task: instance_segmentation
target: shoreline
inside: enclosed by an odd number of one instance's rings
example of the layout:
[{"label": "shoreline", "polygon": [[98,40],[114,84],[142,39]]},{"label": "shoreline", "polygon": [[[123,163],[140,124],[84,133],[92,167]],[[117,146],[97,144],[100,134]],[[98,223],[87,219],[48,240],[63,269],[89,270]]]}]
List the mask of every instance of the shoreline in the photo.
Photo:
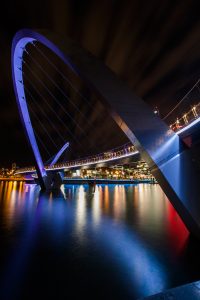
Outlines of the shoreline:
[{"label": "shoreline", "polygon": [[[158,183],[154,180],[144,179],[117,179],[83,179],[75,178],[77,179],[69,178],[64,178],[63,183],[64,184],[87,184],[93,184],[91,185],[98,184],[136,184],[143,183],[156,184]],[[35,184],[35,181],[33,180],[24,179],[12,178],[0,178],[0,181],[14,182],[14,181],[27,183],[28,184]]]}]

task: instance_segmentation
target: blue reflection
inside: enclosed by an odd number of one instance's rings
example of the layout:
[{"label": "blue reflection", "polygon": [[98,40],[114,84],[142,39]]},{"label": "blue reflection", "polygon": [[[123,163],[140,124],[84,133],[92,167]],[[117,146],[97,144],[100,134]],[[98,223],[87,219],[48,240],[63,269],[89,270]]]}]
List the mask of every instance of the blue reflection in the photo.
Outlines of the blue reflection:
[{"label": "blue reflection", "polygon": [[[33,284],[37,292],[36,282],[44,279],[43,275],[54,277],[54,272],[60,272],[62,279],[81,270],[83,278],[88,278],[92,268],[92,276],[103,288],[106,283],[102,281],[108,271],[110,272],[110,288],[123,287],[131,297],[144,297],[161,291],[169,287],[173,272],[180,272],[181,268],[174,265],[170,257],[172,250],[165,241],[170,235],[174,237],[173,233],[167,232],[165,228],[174,229],[168,225],[168,213],[176,215],[172,207],[168,208],[170,204],[159,187],[155,185],[98,185],[93,189],[86,185],[68,186],[62,186],[61,194],[41,194],[37,186],[28,185],[16,186],[12,184],[1,189],[1,198],[6,208],[3,212],[2,217],[7,228],[0,227],[0,235],[3,231],[10,232],[17,240],[8,253],[5,261],[6,265],[3,275],[4,279],[1,283],[1,289],[5,292],[0,295],[7,299],[9,295],[20,294],[23,289],[27,275],[29,284]],[[45,264],[45,271],[42,276],[38,270],[35,277],[31,275],[36,267],[40,270],[41,264]],[[58,288],[54,280],[48,291]],[[182,234],[181,243],[184,244],[184,234]],[[62,286],[62,292],[65,292],[66,286]],[[148,242],[155,239],[156,243]],[[173,218],[173,228],[176,224]],[[175,270],[170,271],[173,265]],[[77,282],[77,288],[81,283]],[[91,287],[89,282],[87,288]]]},{"label": "blue reflection", "polygon": [[150,295],[156,293],[165,289],[167,285],[168,279],[168,275],[167,271],[163,265],[159,261],[148,247],[140,240],[136,234],[130,231],[125,226],[121,226],[118,224],[113,225],[113,223],[108,220],[104,218],[100,229],[99,228],[98,237],[100,239],[101,247],[105,247],[105,251],[108,251],[112,255],[115,262],[120,267],[121,273],[123,280],[127,283],[127,288],[134,290],[138,297]]}]

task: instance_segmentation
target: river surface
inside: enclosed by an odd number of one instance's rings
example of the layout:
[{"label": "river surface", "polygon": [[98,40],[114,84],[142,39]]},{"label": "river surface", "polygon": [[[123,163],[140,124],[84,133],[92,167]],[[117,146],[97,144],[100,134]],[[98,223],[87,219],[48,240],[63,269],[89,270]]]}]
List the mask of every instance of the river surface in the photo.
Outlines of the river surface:
[{"label": "river surface", "polygon": [[62,186],[60,194],[41,194],[37,186],[14,182],[0,182],[0,299],[118,299],[136,299],[151,295],[172,287],[200,279],[200,248],[199,243],[191,238],[186,228],[161,189],[158,184],[118,185],[98,185],[94,188],[86,185],[68,185]]}]

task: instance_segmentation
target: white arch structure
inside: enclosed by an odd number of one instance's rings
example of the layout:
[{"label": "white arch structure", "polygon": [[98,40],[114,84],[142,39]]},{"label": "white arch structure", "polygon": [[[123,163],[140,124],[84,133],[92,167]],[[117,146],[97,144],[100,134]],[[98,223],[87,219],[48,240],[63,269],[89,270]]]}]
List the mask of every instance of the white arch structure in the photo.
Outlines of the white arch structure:
[{"label": "white arch structure", "polygon": [[190,231],[200,238],[200,186],[198,181],[200,177],[199,172],[196,168],[191,158],[188,150],[177,135],[158,117],[152,111],[144,101],[138,97],[129,89],[127,85],[118,79],[115,74],[102,63],[87,51],[79,47],[70,40],[65,38],[60,39],[49,33],[25,29],[16,33],[12,46],[12,68],[14,88],[21,118],[26,132],[27,137],[35,157],[36,167],[41,186],[45,188],[45,183],[46,173],[37,144],[31,123],[24,90],[22,69],[23,67],[23,54],[25,46],[29,43],[36,41],[41,43],[53,51],[56,55],[60,57],[67,66],[82,78],[87,86],[97,93],[112,117],[121,129],[140,152],[141,156],[148,164],[153,174],[157,180]]}]

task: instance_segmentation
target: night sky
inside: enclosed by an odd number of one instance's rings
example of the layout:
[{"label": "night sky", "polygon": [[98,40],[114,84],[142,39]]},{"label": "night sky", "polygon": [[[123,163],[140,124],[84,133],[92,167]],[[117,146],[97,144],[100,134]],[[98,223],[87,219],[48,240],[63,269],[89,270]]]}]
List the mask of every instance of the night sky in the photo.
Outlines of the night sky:
[{"label": "night sky", "polygon": [[150,1],[144,0],[121,1],[101,0],[58,0],[10,1],[6,0],[1,8],[0,29],[0,64],[1,68],[0,79],[0,99],[1,103],[0,116],[1,151],[0,160],[0,167],[10,165],[13,161],[20,165],[27,165],[31,158],[30,150],[27,144],[21,123],[19,119],[18,112],[13,90],[10,60],[12,38],[17,31],[23,28],[44,28],[59,34],[68,36],[95,55],[114,71],[123,81],[127,82],[131,89],[153,107],[158,106],[162,116],[166,114],[184,95],[200,77],[200,23],[198,1],[185,0],[179,1],[154,0]]}]

